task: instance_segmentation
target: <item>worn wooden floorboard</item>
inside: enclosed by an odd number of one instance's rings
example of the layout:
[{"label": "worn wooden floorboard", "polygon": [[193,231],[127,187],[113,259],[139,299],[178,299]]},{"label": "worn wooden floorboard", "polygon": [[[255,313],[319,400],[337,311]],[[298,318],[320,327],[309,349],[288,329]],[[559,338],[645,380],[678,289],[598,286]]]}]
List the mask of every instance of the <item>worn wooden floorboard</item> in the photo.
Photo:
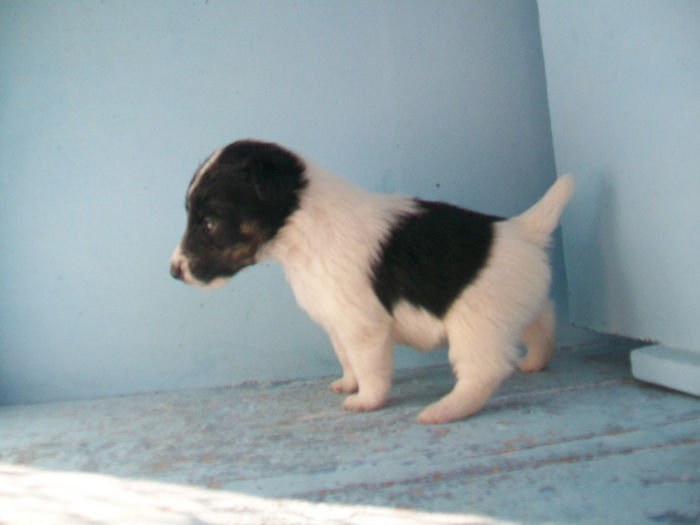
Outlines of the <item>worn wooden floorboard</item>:
[{"label": "worn wooden floorboard", "polygon": [[341,398],[328,391],[329,378],[279,383],[251,383],[228,388],[174,392],[108,399],[0,408],[0,465],[22,465],[48,470],[89,472],[176,483],[270,498],[291,498],[312,502],[406,508],[431,512],[476,514],[502,520],[529,522],[700,523],[700,402],[697,398],[636,382],[629,373],[629,351],[636,343],[610,337],[590,343],[581,338],[559,350],[547,371],[532,375],[514,374],[480,414],[460,423],[429,427],[414,423],[418,411],[451,388],[453,378],[445,366],[398,372],[388,407],[372,414],[347,414],[340,409]]}]

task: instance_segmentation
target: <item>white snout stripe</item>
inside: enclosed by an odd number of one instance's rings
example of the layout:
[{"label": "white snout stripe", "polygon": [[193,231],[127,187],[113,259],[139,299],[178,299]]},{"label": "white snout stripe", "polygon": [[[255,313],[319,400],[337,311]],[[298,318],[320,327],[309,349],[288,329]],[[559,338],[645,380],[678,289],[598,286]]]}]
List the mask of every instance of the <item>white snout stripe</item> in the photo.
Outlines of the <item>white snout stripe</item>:
[{"label": "white snout stripe", "polygon": [[189,188],[187,193],[187,197],[189,198],[201,180],[202,177],[211,167],[218,159],[222,152],[223,152],[224,148],[222,147],[211,154],[209,158],[205,162],[202,166],[197,172]]}]

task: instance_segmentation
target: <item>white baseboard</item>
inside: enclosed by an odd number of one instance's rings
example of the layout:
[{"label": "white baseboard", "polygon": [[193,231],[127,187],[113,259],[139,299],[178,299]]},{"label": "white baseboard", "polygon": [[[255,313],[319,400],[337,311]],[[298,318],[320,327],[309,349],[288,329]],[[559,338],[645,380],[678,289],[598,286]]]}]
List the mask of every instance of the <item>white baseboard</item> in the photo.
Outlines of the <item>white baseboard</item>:
[{"label": "white baseboard", "polygon": [[637,379],[695,395],[700,397],[700,351],[672,348],[660,345],[656,345],[638,349],[631,352],[632,373]]}]

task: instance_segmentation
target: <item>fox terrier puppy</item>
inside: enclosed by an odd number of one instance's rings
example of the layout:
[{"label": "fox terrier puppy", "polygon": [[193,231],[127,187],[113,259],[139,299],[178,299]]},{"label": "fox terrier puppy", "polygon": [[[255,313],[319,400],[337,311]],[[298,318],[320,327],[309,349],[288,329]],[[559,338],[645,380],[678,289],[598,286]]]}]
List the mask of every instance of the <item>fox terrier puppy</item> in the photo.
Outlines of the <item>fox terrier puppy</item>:
[{"label": "fox terrier puppy", "polygon": [[[337,177],[308,160],[276,144],[243,139],[215,151],[195,173],[186,194],[187,230],[171,258],[172,277],[205,288],[218,288],[240,270],[268,257],[280,261],[300,306],[327,331],[342,369],[342,377],[330,384],[334,393],[349,394],[342,407],[355,412],[377,410],[385,404],[391,387],[394,343],[401,343],[426,351],[448,341],[448,356],[457,381],[452,391],[418,414],[421,423],[444,423],[462,419],[479,411],[516,366],[523,372],[536,372],[548,364],[555,344],[555,312],[548,296],[551,277],[546,247],[575,186],[571,175],[561,176],[540,201],[519,216],[506,219],[463,209],[449,204],[364,191]],[[518,343],[523,342],[527,355],[519,361]]]}]

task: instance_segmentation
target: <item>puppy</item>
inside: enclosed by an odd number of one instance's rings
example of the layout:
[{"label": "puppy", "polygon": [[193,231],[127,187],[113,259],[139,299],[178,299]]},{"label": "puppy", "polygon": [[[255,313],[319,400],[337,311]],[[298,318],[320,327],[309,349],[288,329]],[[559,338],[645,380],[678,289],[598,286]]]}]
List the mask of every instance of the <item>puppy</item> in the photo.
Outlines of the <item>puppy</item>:
[{"label": "puppy", "polygon": [[[195,173],[186,194],[187,230],[171,258],[172,277],[205,288],[218,288],[240,270],[269,257],[280,261],[300,306],[327,331],[342,369],[342,377],[330,384],[334,393],[349,394],[342,407],[355,412],[377,410],[385,404],[391,386],[394,342],[426,351],[448,340],[448,355],[457,381],[451,392],[419,413],[418,420],[424,423],[444,423],[464,418],[479,411],[516,366],[523,372],[535,372],[546,366],[554,350],[555,314],[549,297],[550,271],[546,249],[563,209],[573,193],[573,178],[569,175],[560,178],[538,203],[521,215],[507,219],[466,210],[448,204],[363,191],[296,154],[272,143],[242,140],[215,151]],[[518,363],[518,342],[524,343],[528,354]]]}]

